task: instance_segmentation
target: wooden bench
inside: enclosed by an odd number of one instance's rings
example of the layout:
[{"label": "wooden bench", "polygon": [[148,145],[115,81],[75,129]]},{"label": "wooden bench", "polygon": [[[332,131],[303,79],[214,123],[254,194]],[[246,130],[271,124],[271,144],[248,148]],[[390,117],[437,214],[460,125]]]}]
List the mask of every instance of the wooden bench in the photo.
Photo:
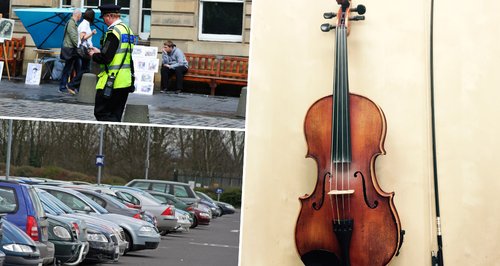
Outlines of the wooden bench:
[{"label": "wooden bench", "polygon": [[246,86],[247,84],[248,70],[248,57],[224,56],[199,54],[185,53],[185,55],[189,65],[188,71],[183,79],[187,81],[206,82],[210,87],[211,91],[211,95],[215,95],[215,89],[220,84],[228,84]]},{"label": "wooden bench", "polygon": [[[23,67],[24,53],[26,41],[26,37],[24,36],[21,38],[13,38],[10,40],[6,40],[0,44],[0,61],[4,61],[9,67],[9,71],[11,76],[18,76],[21,74]],[[4,72],[6,72],[6,66],[4,66]],[[4,50],[6,53],[5,55]],[[5,49],[4,48],[5,45]]]}]

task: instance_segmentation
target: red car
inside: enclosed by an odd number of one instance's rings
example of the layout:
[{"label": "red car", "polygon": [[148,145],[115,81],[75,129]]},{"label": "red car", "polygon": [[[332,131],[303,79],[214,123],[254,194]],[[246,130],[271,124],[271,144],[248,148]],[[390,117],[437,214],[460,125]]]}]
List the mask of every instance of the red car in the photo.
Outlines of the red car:
[{"label": "red car", "polygon": [[211,214],[204,210],[204,209],[197,206],[192,206],[195,204],[187,204],[181,200],[170,194],[149,190],[145,191],[147,192],[163,203],[173,205],[178,209],[184,210],[189,212],[192,214],[193,222],[191,228],[195,228],[198,224],[203,225],[209,225],[211,218]]}]

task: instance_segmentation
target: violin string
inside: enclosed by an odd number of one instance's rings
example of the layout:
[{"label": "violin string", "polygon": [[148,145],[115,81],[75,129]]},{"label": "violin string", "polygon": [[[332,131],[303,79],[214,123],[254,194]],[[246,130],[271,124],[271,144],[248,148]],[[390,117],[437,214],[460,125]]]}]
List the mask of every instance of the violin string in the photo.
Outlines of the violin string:
[{"label": "violin string", "polygon": [[[334,95],[335,95],[334,100],[335,110],[338,115],[338,109],[339,107],[337,103],[338,95],[340,86],[340,82],[339,78],[340,74],[340,67],[339,63],[340,57],[340,52],[339,50],[340,46],[339,39],[340,31],[336,29],[336,55],[335,59],[336,61],[335,68],[336,68]],[[335,117],[335,111],[332,115],[332,119],[335,119],[332,124],[333,128],[332,129],[332,133],[335,129],[335,134],[332,134],[332,138],[339,135],[339,129],[337,125],[336,127],[338,121],[338,117]],[[338,160],[338,152],[339,146],[338,139],[339,138],[335,137],[335,148],[334,159],[331,163],[332,167]],[[337,220],[340,220],[339,206],[338,201],[338,196],[339,195],[335,194],[335,202],[336,206]],[[338,168],[335,164],[335,190],[338,190]],[[332,111],[334,110],[332,107]]]},{"label": "violin string", "polygon": [[[344,82],[343,77],[343,69],[344,63],[343,59],[344,53],[343,48],[343,40],[342,35],[343,33],[342,26],[339,26],[339,30],[340,34],[339,33],[340,57],[339,67],[340,77],[339,75],[340,84],[337,103],[339,107],[338,110],[337,120],[338,122],[339,134],[337,137],[339,140],[339,162],[338,166],[340,169],[340,190],[342,190],[343,180],[343,136],[342,120],[343,111],[342,113],[343,107],[342,98]],[[341,205],[341,211],[342,219],[344,218],[343,215],[344,214],[343,209],[343,194],[340,195]]]},{"label": "violin string", "polygon": [[[340,115],[341,123],[341,143],[342,165],[342,170],[341,189],[343,190],[345,189],[344,185],[345,179],[345,175],[344,177],[345,170],[344,168],[346,160],[345,156],[346,152],[345,147],[345,122],[346,108],[344,100],[345,94],[345,89],[347,85],[346,74],[346,69],[347,63],[346,59],[347,55],[345,39],[345,28],[343,24],[341,28],[341,33],[342,33],[340,37],[342,46],[342,69],[341,67],[342,75],[341,79],[342,81],[342,87],[340,100],[341,106],[341,117]],[[343,219],[345,219],[345,194],[342,194],[342,211]]]},{"label": "violin string", "polygon": [[[350,188],[350,164],[351,160],[350,147],[350,125],[349,94],[348,70],[348,57],[347,34],[346,29],[344,26],[344,35],[343,33],[345,52],[345,77],[346,83],[344,100],[346,113],[345,120],[346,153],[347,179],[347,190],[351,189]],[[347,195],[348,199],[347,202],[349,215],[351,210],[351,203],[351,194]]]}]

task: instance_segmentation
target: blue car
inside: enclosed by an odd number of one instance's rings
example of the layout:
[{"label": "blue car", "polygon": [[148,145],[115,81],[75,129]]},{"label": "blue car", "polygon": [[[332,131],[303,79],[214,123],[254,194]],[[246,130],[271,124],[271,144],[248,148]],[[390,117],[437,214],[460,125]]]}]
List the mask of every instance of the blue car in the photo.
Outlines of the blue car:
[{"label": "blue car", "polygon": [[35,191],[34,187],[14,181],[0,180],[0,213],[5,215],[5,219],[18,227],[24,232],[33,240],[34,240],[40,252],[44,265],[51,264],[55,261],[54,255],[55,251],[54,244],[48,241],[49,239],[48,231],[49,223],[46,216],[40,201]]},{"label": "blue car", "polygon": [[[56,198],[49,193],[40,189],[36,189],[45,211],[49,214],[59,217],[66,217],[70,219],[77,219],[84,220],[87,226],[87,240],[89,244],[89,249],[85,260],[102,261],[111,260],[118,261],[120,254],[120,246],[117,235],[116,237],[114,230],[107,224],[102,222],[97,218],[82,214],[75,213]],[[124,246],[121,255],[126,247]]]},{"label": "blue car", "polygon": [[[3,253],[0,249],[0,266],[3,266],[4,261],[5,257],[5,253]],[[2,220],[1,218],[3,217],[0,217],[0,242],[1,244],[2,237],[3,235]]]},{"label": "blue car", "polygon": [[5,254],[4,266],[17,266],[22,265],[29,266],[33,266],[41,264],[43,260],[40,256],[40,252],[38,248],[36,243],[27,235],[16,226],[2,218],[3,233],[0,244],[0,252]]}]

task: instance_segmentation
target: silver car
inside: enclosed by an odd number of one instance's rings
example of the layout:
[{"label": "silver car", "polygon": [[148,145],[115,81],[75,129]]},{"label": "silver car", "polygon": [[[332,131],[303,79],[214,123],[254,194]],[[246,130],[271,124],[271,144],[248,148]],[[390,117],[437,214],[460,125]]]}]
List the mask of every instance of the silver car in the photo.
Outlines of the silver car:
[{"label": "silver car", "polygon": [[118,225],[112,222],[106,221],[89,215],[77,213],[56,198],[51,194],[41,189],[37,188],[37,193],[42,203],[43,208],[46,212],[51,214],[75,219],[85,221],[87,225],[87,231],[83,230],[81,233],[86,234],[89,245],[89,250],[86,259],[101,261],[110,260],[118,261],[119,257],[124,254],[125,250],[128,246],[123,229]]},{"label": "silver car", "polygon": [[157,227],[160,232],[167,232],[175,230],[178,226],[178,222],[175,213],[176,209],[173,205],[163,204],[158,200],[148,193],[142,190],[134,188],[118,186],[114,186],[110,188],[113,189],[119,197],[120,197],[142,207],[142,209],[151,212],[157,219]]},{"label": "silver car", "polygon": [[71,189],[58,187],[46,186],[39,186],[43,189],[53,195],[71,208],[76,211],[88,213],[90,215],[109,221],[117,223],[117,224],[124,229],[126,241],[129,242],[127,251],[147,249],[155,249],[158,247],[161,237],[156,227],[149,223],[142,220],[137,219],[118,214],[113,214],[108,212],[98,204],[86,196],[79,192]]}]

